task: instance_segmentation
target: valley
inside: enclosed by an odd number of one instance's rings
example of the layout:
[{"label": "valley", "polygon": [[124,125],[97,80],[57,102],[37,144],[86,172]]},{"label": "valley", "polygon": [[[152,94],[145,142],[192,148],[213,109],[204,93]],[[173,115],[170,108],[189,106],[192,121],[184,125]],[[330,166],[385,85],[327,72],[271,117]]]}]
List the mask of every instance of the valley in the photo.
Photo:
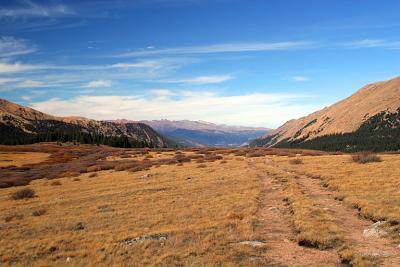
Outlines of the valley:
[{"label": "valley", "polygon": [[[342,265],[365,266],[396,266],[400,264],[399,247],[400,196],[397,189],[399,185],[397,168],[400,163],[400,154],[378,154],[373,162],[359,163],[353,155],[306,150],[250,148],[230,149],[201,148],[185,149],[125,149],[102,146],[47,143],[22,146],[1,146],[0,193],[0,248],[0,263],[5,266],[12,265],[46,266],[53,265],[95,265],[206,266],[212,265],[255,266],[338,266]],[[43,155],[40,161],[18,163],[22,153],[27,160]],[[32,190],[33,194],[15,192]]]}]

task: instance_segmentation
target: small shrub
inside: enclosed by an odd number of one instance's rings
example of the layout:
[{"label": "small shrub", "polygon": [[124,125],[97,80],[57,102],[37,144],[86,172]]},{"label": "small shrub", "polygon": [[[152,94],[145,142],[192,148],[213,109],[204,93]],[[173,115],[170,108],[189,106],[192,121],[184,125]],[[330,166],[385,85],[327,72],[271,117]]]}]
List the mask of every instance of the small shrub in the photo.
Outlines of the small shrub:
[{"label": "small shrub", "polygon": [[25,188],[17,191],[11,194],[11,199],[16,200],[28,198],[33,198],[35,195],[35,191],[29,188]]},{"label": "small shrub", "polygon": [[13,214],[6,216],[4,219],[5,222],[9,222],[13,220],[13,219],[17,219],[19,220],[23,219],[23,215],[21,214]]},{"label": "small shrub", "polygon": [[73,177],[73,181],[80,181],[80,178],[76,178],[78,177],[74,178]]},{"label": "small shrub", "polygon": [[19,180],[15,180],[13,184],[13,186],[23,186],[28,185],[30,181],[29,180],[21,179],[17,179]]},{"label": "small shrub", "polygon": [[294,158],[296,159],[292,159],[288,162],[291,164],[296,165],[301,164],[304,162],[299,158]]},{"label": "small shrub", "polygon": [[254,152],[250,152],[245,155],[247,157],[261,157],[265,156],[265,153],[262,151],[252,151]]},{"label": "small shrub", "polygon": [[58,186],[62,185],[60,181],[57,180],[52,182],[51,183],[50,185],[54,186]]},{"label": "small shrub", "polygon": [[80,175],[80,173],[78,172],[71,171],[67,171],[63,173],[59,176],[62,177],[75,177]]},{"label": "small shrub", "polygon": [[219,163],[222,164],[226,164],[228,162],[225,160],[223,160]]},{"label": "small shrub", "polygon": [[117,171],[125,171],[129,169],[133,168],[137,166],[137,163],[133,162],[129,162],[127,163],[121,163],[115,166],[114,170]]},{"label": "small shrub", "polygon": [[87,168],[87,172],[94,172],[101,171],[101,167],[96,165],[92,166],[91,166]]},{"label": "small shrub", "polygon": [[381,158],[376,154],[370,152],[366,152],[360,152],[352,155],[352,160],[353,162],[363,164],[371,162],[381,162]]},{"label": "small shrub", "polygon": [[105,164],[101,166],[100,165],[100,169],[103,171],[104,170],[109,170],[114,169],[115,166],[114,165],[110,163],[111,164]]},{"label": "small shrub", "polygon": [[91,173],[88,177],[91,178],[96,177],[99,175],[96,173]]},{"label": "small shrub", "polygon": [[37,210],[36,210],[32,212],[32,216],[41,216],[45,214],[46,214],[46,210],[44,209],[39,209]]},{"label": "small shrub", "polygon": [[200,164],[196,167],[199,168],[204,168],[208,166],[205,164]]}]

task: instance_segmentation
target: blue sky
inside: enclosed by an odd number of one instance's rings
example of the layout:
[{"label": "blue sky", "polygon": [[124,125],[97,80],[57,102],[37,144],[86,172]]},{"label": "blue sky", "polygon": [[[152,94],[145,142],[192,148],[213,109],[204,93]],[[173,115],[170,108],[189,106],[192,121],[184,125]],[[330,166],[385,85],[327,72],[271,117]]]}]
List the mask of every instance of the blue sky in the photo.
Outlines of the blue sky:
[{"label": "blue sky", "polygon": [[276,127],[289,119],[301,117],[350,95],[365,84],[392,78],[400,74],[400,1],[344,0],[327,1],[311,0],[274,1],[260,0],[150,0],[124,1],[36,1],[32,0],[2,1],[0,5],[0,97],[56,115],[77,115],[97,119],[186,119],[238,125]]}]

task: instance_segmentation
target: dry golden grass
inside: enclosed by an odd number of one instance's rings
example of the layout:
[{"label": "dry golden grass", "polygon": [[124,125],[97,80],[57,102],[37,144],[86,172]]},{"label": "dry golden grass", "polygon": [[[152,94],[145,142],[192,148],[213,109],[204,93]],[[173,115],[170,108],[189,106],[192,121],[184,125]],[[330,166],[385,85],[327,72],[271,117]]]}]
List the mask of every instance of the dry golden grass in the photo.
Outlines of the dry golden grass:
[{"label": "dry golden grass", "polygon": [[[260,233],[260,211],[269,199],[268,190],[282,189],[276,197],[283,207],[273,207],[275,212],[285,212],[272,218],[279,227],[283,218],[287,218],[287,239],[298,247],[316,251],[329,251],[344,263],[356,266],[368,266],[379,262],[376,258],[365,255],[348,231],[344,231],[335,205],[357,208],[366,219],[388,221],[387,231],[399,242],[400,203],[399,178],[400,155],[390,154],[380,155],[382,161],[363,164],[353,162],[351,155],[334,155],[316,151],[280,149],[199,149],[177,150],[115,149],[92,146],[56,146],[48,144],[20,147],[0,147],[2,151],[19,156],[21,151],[29,164],[37,153],[47,153],[47,160],[33,164],[0,169],[0,183],[8,183],[0,189],[0,265],[49,266],[69,264],[75,266],[110,266],[243,266],[298,265],[295,257],[284,262],[266,257],[265,251],[270,249],[268,239]],[[35,191],[34,198],[15,200],[9,198],[13,193],[26,187]],[[262,241],[261,246],[253,246],[241,241]],[[274,188],[264,188],[264,179],[269,179]],[[19,183],[9,183],[9,178],[1,174],[10,175]],[[331,190],[342,202],[334,200]],[[342,209],[342,215],[353,214]],[[286,245],[282,240],[283,251]]]},{"label": "dry golden grass", "polygon": [[8,197],[16,188],[1,189],[0,202],[0,212],[3,221],[0,230],[0,262],[6,264],[29,265],[62,265],[68,260],[73,265],[120,265],[140,266],[145,265],[162,266],[192,265],[196,266],[209,265],[233,265],[256,266],[267,264],[265,258],[257,258],[261,249],[238,243],[256,238],[253,229],[256,222],[257,198],[261,191],[260,180],[245,162],[229,161],[222,165],[217,161],[205,163],[206,167],[199,169],[196,163],[185,163],[184,168],[171,165],[165,165],[146,171],[133,172],[119,171],[98,171],[95,179],[89,177],[90,173],[79,175],[80,182],[74,182],[72,177],[58,178],[62,186],[51,186],[51,181],[43,179],[31,181],[29,187],[35,190],[37,197],[27,200],[13,201]]},{"label": "dry golden grass", "polygon": [[363,216],[370,219],[377,220],[391,221],[400,223],[400,187],[400,181],[399,177],[400,171],[400,155],[394,154],[388,154],[384,155],[379,155],[383,162],[374,162],[367,164],[360,164],[353,162],[349,155],[321,156],[317,158],[313,157],[303,157],[303,164],[298,166],[289,164],[283,159],[276,159],[279,164],[285,167],[323,179],[328,187],[337,192],[337,197],[349,205],[358,208]]},{"label": "dry golden grass", "polygon": [[36,152],[30,152],[26,153],[22,152],[18,153],[2,152],[0,152],[0,167],[15,166],[22,166],[28,164],[34,164],[42,162],[48,159],[50,154],[46,153]]},{"label": "dry golden grass", "polygon": [[293,180],[289,180],[288,186],[286,191],[286,195],[293,214],[293,223],[295,228],[298,233],[296,237],[299,244],[305,246],[323,249],[335,247],[339,245],[343,242],[343,237],[341,231],[327,211],[326,211],[314,201],[313,201],[311,197],[302,191],[297,184]]}]

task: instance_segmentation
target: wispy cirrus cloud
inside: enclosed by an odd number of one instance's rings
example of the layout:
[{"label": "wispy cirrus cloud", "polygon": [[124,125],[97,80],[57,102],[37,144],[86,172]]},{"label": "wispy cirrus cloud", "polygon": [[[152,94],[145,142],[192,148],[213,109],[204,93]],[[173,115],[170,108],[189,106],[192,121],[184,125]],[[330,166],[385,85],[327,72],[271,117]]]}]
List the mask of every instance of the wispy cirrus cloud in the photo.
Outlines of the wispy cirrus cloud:
[{"label": "wispy cirrus cloud", "polygon": [[381,48],[396,49],[400,49],[400,41],[395,41],[383,39],[364,39],[362,40],[357,40],[349,42],[343,43],[341,44],[344,46],[350,48]]},{"label": "wispy cirrus cloud", "polygon": [[0,73],[10,73],[27,72],[44,69],[46,69],[46,66],[44,65],[40,65],[24,64],[19,62],[11,63],[4,62],[0,62]]},{"label": "wispy cirrus cloud", "polygon": [[243,43],[228,43],[218,44],[199,46],[189,46],[183,47],[165,48],[153,49],[155,48],[146,49],[142,49],[114,55],[114,57],[137,57],[142,56],[165,55],[197,54],[224,53],[247,52],[264,51],[285,50],[300,49],[304,49],[312,47],[316,45],[314,42],[306,41],[289,41],[287,42],[265,42]]},{"label": "wispy cirrus cloud", "polygon": [[18,81],[18,79],[14,78],[1,78],[0,76],[0,86],[3,85]]},{"label": "wispy cirrus cloud", "polygon": [[74,14],[73,10],[66,6],[60,3],[54,1],[50,1],[45,4],[41,4],[28,0],[23,1],[19,1],[17,5],[13,5],[1,8],[0,9],[0,18],[10,18],[17,19],[15,18],[38,17],[45,17],[49,18],[65,16]]},{"label": "wispy cirrus cloud", "polygon": [[300,82],[307,81],[310,79],[308,77],[302,76],[294,76],[290,78],[294,81]]},{"label": "wispy cirrus cloud", "polygon": [[20,39],[15,38],[10,36],[3,36],[1,37],[0,38],[0,58],[13,57],[22,55],[32,53],[36,51],[36,48],[30,45],[26,40]]},{"label": "wispy cirrus cloud", "polygon": [[95,88],[110,87],[112,85],[112,81],[110,80],[93,80],[95,81],[91,81],[84,86],[86,88]]},{"label": "wispy cirrus cloud", "polygon": [[145,95],[122,96],[118,95],[106,96],[91,96],[83,95],[69,99],[50,99],[46,101],[30,103],[33,108],[52,114],[63,116],[78,115],[96,119],[112,119],[123,118],[135,120],[152,119],[162,119],[180,120],[184,119],[195,120],[202,119],[210,122],[237,125],[253,125],[274,127],[280,125],[283,121],[305,115],[322,106],[318,105],[309,105],[299,101],[309,96],[303,95],[276,93],[271,94],[263,93],[253,93],[234,95],[222,95],[217,92],[193,91],[178,91],[162,89],[156,89]]},{"label": "wispy cirrus cloud", "polygon": [[169,69],[178,67],[188,63],[188,62],[176,60],[168,59],[158,59],[156,60],[140,60],[133,62],[127,62],[111,64],[101,65],[60,65],[38,64],[28,64],[20,62],[0,62],[0,73],[30,72],[34,71],[45,70],[54,70],[77,71],[91,71],[112,70],[116,70],[120,69],[124,70],[145,69],[152,70],[165,69]]},{"label": "wispy cirrus cloud", "polygon": [[234,79],[233,78],[233,76],[229,75],[211,75],[209,76],[201,76],[185,79],[174,79],[162,80],[159,82],[166,83],[177,83],[192,84],[196,85],[211,84],[215,84],[220,83]]}]

